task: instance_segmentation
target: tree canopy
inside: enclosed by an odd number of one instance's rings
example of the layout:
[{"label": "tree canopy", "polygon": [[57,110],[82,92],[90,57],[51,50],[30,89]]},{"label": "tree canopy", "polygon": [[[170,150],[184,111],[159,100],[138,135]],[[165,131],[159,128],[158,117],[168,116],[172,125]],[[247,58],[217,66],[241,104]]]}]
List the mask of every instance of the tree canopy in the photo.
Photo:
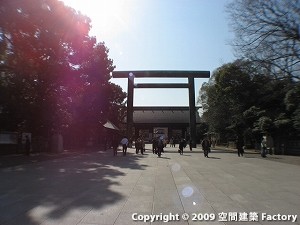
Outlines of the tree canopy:
[{"label": "tree canopy", "polygon": [[109,82],[111,73],[114,68],[113,62],[108,56],[108,49],[103,42],[98,43],[95,37],[88,36],[91,26],[91,20],[73,9],[64,5],[60,0],[43,0],[39,1],[31,0],[11,0],[2,2],[0,6],[0,16],[5,19],[0,20],[0,64],[1,68],[0,87],[0,111],[1,129],[12,131],[18,130],[31,132],[35,134],[46,135],[53,131],[61,131],[80,124],[87,130],[95,129],[109,117],[114,117],[114,122],[118,122],[116,118],[121,118],[117,110],[109,113],[111,109],[122,105],[126,96],[120,87]]},{"label": "tree canopy", "polygon": [[225,142],[229,140],[235,139],[237,135],[243,135],[248,141],[252,145],[261,138],[262,134],[268,133],[278,137],[292,135],[296,135],[299,131],[299,120],[300,91],[298,82],[294,82],[287,78],[278,80],[269,75],[262,73],[264,70],[259,71],[256,64],[249,61],[236,60],[237,61],[223,65],[214,72],[209,82],[203,84],[198,101],[202,104],[204,112],[202,118],[209,126],[209,131],[220,134],[221,141]]}]

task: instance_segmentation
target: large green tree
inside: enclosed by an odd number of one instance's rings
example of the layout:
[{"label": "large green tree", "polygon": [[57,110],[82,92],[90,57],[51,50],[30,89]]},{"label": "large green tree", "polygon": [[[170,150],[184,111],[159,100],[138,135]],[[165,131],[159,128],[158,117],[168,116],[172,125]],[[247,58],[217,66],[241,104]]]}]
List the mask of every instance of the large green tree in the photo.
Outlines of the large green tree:
[{"label": "large green tree", "polygon": [[95,40],[89,37],[88,33],[90,26],[90,21],[88,18],[76,13],[73,9],[64,6],[62,2],[51,0],[36,1],[30,0],[21,1],[14,0],[2,2],[0,10],[1,18],[5,18],[5,20],[1,20],[0,24],[2,39],[2,50],[1,54],[4,60],[1,62],[10,68],[4,72],[2,77],[5,83],[1,82],[6,88],[9,94],[6,98],[2,98],[2,111],[14,121],[8,129],[15,130],[17,125],[22,129],[30,130],[35,133],[46,133],[50,129],[62,125],[67,116],[66,110],[63,106],[67,103],[68,99],[61,98],[66,90],[68,85],[68,76],[72,76],[72,65],[78,64],[83,54],[82,49],[85,49],[85,45],[91,46],[95,44]]},{"label": "large green tree", "polygon": [[203,118],[209,125],[210,131],[219,133],[223,141],[234,138],[238,135],[242,134],[248,137],[252,143],[257,139],[259,139],[263,133],[270,133],[277,136],[288,135],[292,135],[296,133],[298,121],[299,86],[294,82],[289,79],[274,79],[273,75],[264,74],[265,70],[257,67],[257,64],[246,61],[237,60],[235,62],[223,65],[214,72],[210,82],[203,85],[199,101],[202,103],[204,111]]},{"label": "large green tree", "polygon": [[243,121],[241,117],[242,112],[248,108],[254,100],[251,91],[253,88],[250,75],[246,72],[247,62],[237,61],[234,63],[226,64],[219,68],[214,72],[210,82],[202,86],[199,102],[202,103],[204,111],[203,116],[204,120],[209,123],[211,132],[216,132],[220,133],[222,139],[226,139],[238,132],[243,128]]},{"label": "large green tree", "polygon": [[[0,88],[0,110],[1,129],[13,131],[17,130],[32,132],[39,135],[47,135],[54,130],[58,131],[79,125],[77,121],[81,122],[83,129],[91,129],[107,119],[110,108],[123,104],[125,96],[120,87],[109,83],[110,73],[114,68],[112,60],[108,58],[108,50],[104,43],[98,43],[94,37],[89,36],[90,24],[90,19],[71,8],[64,5],[60,0],[27,0],[21,1],[17,0],[1,1],[0,8],[0,17],[5,19],[0,20],[0,63],[1,67]],[[83,134],[85,130],[80,130]]]}]

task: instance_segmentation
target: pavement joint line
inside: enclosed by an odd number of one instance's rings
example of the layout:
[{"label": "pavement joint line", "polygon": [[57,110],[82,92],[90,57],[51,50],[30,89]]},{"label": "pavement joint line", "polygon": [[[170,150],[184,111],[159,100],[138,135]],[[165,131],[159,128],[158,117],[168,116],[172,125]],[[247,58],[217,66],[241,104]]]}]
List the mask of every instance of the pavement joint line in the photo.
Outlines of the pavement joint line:
[{"label": "pavement joint line", "polygon": [[[155,202],[155,195],[157,192],[156,193],[157,189],[156,191],[157,179],[157,175],[159,171],[158,172],[159,159],[161,159],[161,157],[157,157],[155,161],[156,162],[155,166],[156,165],[155,173],[155,177],[154,190],[152,205],[152,215],[154,214]],[[152,222],[149,223],[152,224]]]},{"label": "pavement joint line", "polygon": [[115,219],[113,224],[115,224],[119,217],[122,213],[123,210],[125,206],[129,200],[130,197],[134,191],[135,188],[142,175],[142,172],[139,177],[135,183],[135,184],[132,189],[129,195],[121,208],[121,209]]},{"label": "pavement joint line", "polygon": [[86,214],[82,216],[84,217],[81,218],[77,224],[77,225],[81,223],[86,216],[94,209],[92,208],[89,208],[91,209],[86,211],[88,212],[84,213]]},{"label": "pavement joint line", "polygon": [[[155,174],[154,185],[154,189],[152,199],[152,208],[151,212],[152,216],[154,212],[154,206],[155,208],[154,204],[155,200],[156,187],[157,175],[157,168],[158,162],[156,158],[156,165]],[[150,223],[151,225],[151,222]]]},{"label": "pavement joint line", "polygon": [[[178,187],[176,184],[174,177],[174,175],[172,171],[172,166],[169,166],[170,172],[171,172],[174,184],[176,187],[177,194],[181,203],[183,210],[184,213],[187,213],[185,210],[181,197],[179,192]],[[183,172],[187,175],[185,171]],[[188,221],[186,222],[189,224],[190,224]]]}]

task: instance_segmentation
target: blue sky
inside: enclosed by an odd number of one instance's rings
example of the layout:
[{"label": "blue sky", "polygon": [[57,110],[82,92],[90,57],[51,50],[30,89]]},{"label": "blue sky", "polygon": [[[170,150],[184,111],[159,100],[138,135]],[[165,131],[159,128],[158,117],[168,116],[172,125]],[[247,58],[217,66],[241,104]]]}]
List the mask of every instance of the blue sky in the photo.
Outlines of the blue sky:
[{"label": "blue sky", "polygon": [[[225,10],[225,5],[231,0],[64,0],[65,3],[80,11],[91,18],[92,22],[91,35],[96,36],[98,41],[104,41],[109,50],[109,57],[113,60],[117,70],[207,70],[211,72],[223,64],[235,60],[232,49],[228,44],[233,37],[228,26],[229,22]],[[188,106],[188,90],[182,89],[136,89],[134,95],[134,106]],[[177,82],[186,83],[187,79],[136,79],[137,83],[154,82]],[[119,84],[127,92],[127,79],[112,79],[113,82]],[[203,81],[204,83],[207,79],[195,79],[196,99]]]}]

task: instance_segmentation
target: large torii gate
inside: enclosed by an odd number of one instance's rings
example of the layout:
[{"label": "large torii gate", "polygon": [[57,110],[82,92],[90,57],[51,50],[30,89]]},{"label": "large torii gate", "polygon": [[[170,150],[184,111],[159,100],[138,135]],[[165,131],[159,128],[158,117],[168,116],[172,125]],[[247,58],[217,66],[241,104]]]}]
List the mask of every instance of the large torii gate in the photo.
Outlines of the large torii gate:
[{"label": "large torii gate", "polygon": [[[193,147],[196,147],[196,116],[195,95],[195,91],[194,78],[210,78],[210,71],[113,71],[112,74],[113,78],[128,78],[127,107],[127,134],[130,135],[132,134],[133,124],[133,100],[134,88],[189,88],[189,118],[190,134],[192,141]],[[144,83],[134,84],[134,78],[188,78],[188,83]]]}]

